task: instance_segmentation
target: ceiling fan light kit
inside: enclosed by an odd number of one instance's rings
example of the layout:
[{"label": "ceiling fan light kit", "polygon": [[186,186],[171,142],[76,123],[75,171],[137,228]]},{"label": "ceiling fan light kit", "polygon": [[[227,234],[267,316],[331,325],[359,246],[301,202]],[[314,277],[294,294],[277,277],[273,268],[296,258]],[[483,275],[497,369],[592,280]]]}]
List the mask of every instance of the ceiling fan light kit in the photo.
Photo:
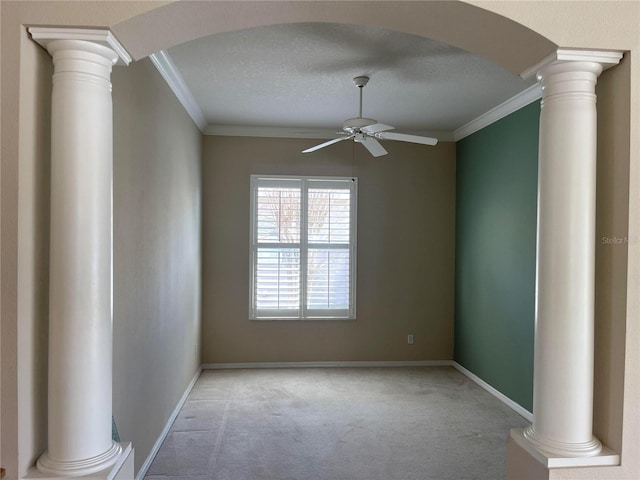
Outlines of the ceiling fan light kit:
[{"label": "ceiling fan light kit", "polygon": [[357,143],[361,144],[375,157],[385,155],[388,153],[377,139],[388,140],[402,141],[427,145],[437,145],[437,139],[428,137],[391,132],[396,127],[376,122],[378,120],[362,117],[363,93],[363,89],[369,81],[369,77],[363,76],[358,76],[353,79],[354,84],[359,88],[359,116],[354,118],[347,119],[343,123],[344,136],[328,141],[305,150],[301,153],[309,153],[345,140],[353,139]]}]

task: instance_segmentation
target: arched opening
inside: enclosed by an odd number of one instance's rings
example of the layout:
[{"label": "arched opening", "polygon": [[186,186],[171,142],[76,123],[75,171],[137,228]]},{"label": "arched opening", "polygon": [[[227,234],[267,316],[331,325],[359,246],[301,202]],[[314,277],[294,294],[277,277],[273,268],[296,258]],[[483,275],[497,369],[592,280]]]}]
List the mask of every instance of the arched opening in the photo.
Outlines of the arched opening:
[{"label": "arched opening", "polygon": [[112,30],[129,50],[134,59],[139,59],[161,50],[213,34],[267,25],[290,23],[315,22],[344,23],[377,27],[417,35],[446,43],[486,58],[507,70],[517,75],[554,51],[557,46],[541,35],[511,20],[463,2],[372,2],[365,5],[355,2],[175,2],[114,25]]},{"label": "arched opening", "polygon": [[[532,44],[524,41],[526,29],[509,20],[468,5],[456,2],[446,2],[442,4],[394,5],[390,2],[378,5],[368,5],[366,9],[359,5],[342,5],[337,2],[332,4],[336,9],[330,12],[326,2],[310,2],[306,5],[272,5],[277,13],[272,15],[266,5],[252,4],[239,5],[192,2],[177,4],[160,7],[144,14],[112,25],[113,29],[132,52],[135,58],[140,59],[155,51],[218,31],[232,30],[266,24],[323,20],[338,22],[347,19],[349,23],[374,25],[420,35],[431,36],[485,56],[512,72],[518,74],[553,50],[556,46],[534,33]],[[79,14],[68,19],[59,18],[54,23],[80,25],[102,23],[90,15]],[[481,33],[473,34],[467,30],[472,24],[478,24],[477,31],[504,31],[506,37],[515,40],[503,43],[497,34],[493,43]],[[18,208],[17,200],[11,204],[12,192],[4,191],[10,202],[4,202],[3,210]],[[36,15],[26,15],[25,19],[33,19],[30,23],[44,22]],[[531,46],[540,40],[546,45],[541,48]],[[179,12],[183,9],[192,12],[183,17]],[[109,25],[111,21],[104,19],[104,25]],[[12,137],[4,134],[3,141]],[[3,99],[5,90],[10,91],[3,86]],[[205,14],[209,10],[216,13]],[[27,64],[25,71],[30,72]]]},{"label": "arched opening", "polygon": [[[514,74],[518,75],[556,49],[556,45],[539,35],[503,17],[499,17],[468,5],[449,2],[441,4],[427,3],[407,6],[388,4],[373,4],[364,9],[352,4],[336,6],[334,11],[325,4],[287,6],[253,4],[249,6],[212,4],[210,9],[197,4],[189,6],[170,5],[157,10],[147,23],[143,18],[135,18],[113,27],[114,31],[130,50],[135,58],[142,58],[146,55],[211,35],[269,26],[315,22],[349,24],[388,29],[437,40],[480,55]],[[174,28],[168,29],[169,24],[173,26],[182,15],[188,18],[183,21],[190,26],[182,32]],[[486,36],[486,30],[493,31],[496,35]],[[499,38],[510,38],[510,42],[500,42]],[[155,32],[169,33],[158,38]],[[180,13],[176,10],[184,8]]]}]

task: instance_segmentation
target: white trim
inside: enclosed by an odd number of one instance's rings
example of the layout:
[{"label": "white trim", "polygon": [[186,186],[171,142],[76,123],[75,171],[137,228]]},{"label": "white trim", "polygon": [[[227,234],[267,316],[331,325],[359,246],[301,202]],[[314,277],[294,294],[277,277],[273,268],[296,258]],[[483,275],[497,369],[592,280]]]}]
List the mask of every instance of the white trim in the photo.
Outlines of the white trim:
[{"label": "white trim", "polygon": [[[122,450],[117,460],[110,470],[110,475],[116,476],[120,471],[124,464],[126,463],[133,451],[132,442],[119,442]],[[134,460],[132,457],[132,463]],[[109,479],[109,476],[106,477]]]},{"label": "white trim", "polygon": [[163,429],[152,448],[145,461],[135,477],[135,480],[143,480],[154,459],[170,430],[170,429],[192,390],[202,372],[202,366],[200,366],[195,373],[166,423]]},{"label": "white trim", "polygon": [[55,40],[81,40],[99,44],[107,47],[115,51],[118,56],[117,64],[122,65],[128,65],[133,59],[126,50],[109,29],[87,29],[56,27],[29,27],[28,30],[33,40],[47,49],[48,43]]},{"label": "white trim", "polygon": [[530,87],[466,124],[456,129],[453,133],[454,141],[458,141],[492,124],[501,119],[541,98],[542,92],[539,84],[537,83]]},{"label": "white trim", "polygon": [[428,360],[426,361],[327,361],[305,362],[259,362],[237,363],[211,363],[202,365],[202,370],[248,369],[273,369],[296,368],[354,368],[371,367],[375,368],[394,367],[446,366],[450,366],[454,368],[509,407],[526,419],[531,422],[533,421],[533,415],[523,407],[503,394],[480,378],[453,360]]},{"label": "white trim", "polygon": [[623,56],[623,52],[619,51],[602,51],[576,50],[560,48],[524,71],[520,75],[524,80],[536,74],[540,69],[549,64],[555,62],[561,62],[576,61],[600,63],[604,70],[618,64]]},{"label": "white trim", "polygon": [[[203,131],[204,135],[221,136],[234,136],[257,137],[280,138],[297,138],[320,139],[334,139],[339,137],[338,132],[339,128],[333,129],[327,129],[296,127],[278,127],[256,126],[226,125],[218,125],[210,124]],[[454,141],[452,133],[445,131],[403,131],[403,133],[434,137],[443,142],[450,141]]]},{"label": "white trim", "polygon": [[204,132],[207,126],[207,122],[202,111],[182,76],[173,62],[167,51],[160,51],[149,56],[149,58],[183,106],[186,111],[201,131]]},{"label": "white trim", "polygon": [[538,70],[549,63],[557,60],[557,52],[553,52],[535,64],[523,71],[520,75],[520,78],[527,79],[537,74]]},{"label": "white trim", "polygon": [[202,365],[203,370],[240,369],[271,369],[294,368],[350,368],[373,367],[381,368],[386,367],[430,366],[453,366],[452,360],[435,360],[433,361],[323,361],[301,362],[266,362],[244,363],[211,363]]},{"label": "white trim", "polygon": [[78,477],[71,477],[67,476],[61,477],[57,475],[43,473],[33,464],[24,475],[19,477],[22,480],[65,480],[71,478],[97,480],[115,480],[121,472],[122,467],[130,460],[133,462],[133,457],[134,450],[131,442],[120,442],[121,451],[118,456],[114,464],[103,470],[87,476],[83,475]]},{"label": "white trim", "polygon": [[[149,56],[152,62],[192,119],[204,135],[279,138],[333,139],[338,137],[338,129],[326,129],[295,127],[280,127],[241,125],[222,125],[208,124],[201,109],[167,51],[161,51]],[[441,142],[456,142],[484,128],[529,104],[541,98],[542,94],[538,83],[530,87],[514,96],[452,132],[446,131],[404,131],[403,133],[426,136],[437,138]],[[597,54],[599,59],[607,58],[612,62],[622,54],[618,52],[598,52],[559,50],[521,74],[524,78],[525,73],[562,55],[562,59],[593,58]]]},{"label": "white trim", "polygon": [[549,469],[558,468],[573,468],[586,467],[609,466],[620,466],[620,455],[609,448],[603,445],[601,452],[597,455],[589,457],[563,457],[553,456],[537,449],[529,439],[525,437],[521,428],[516,428],[510,430],[510,436],[513,441],[530,454],[534,458]]},{"label": "white trim", "polygon": [[298,127],[277,127],[255,126],[219,125],[210,124],[204,130],[204,135],[221,136],[269,137],[270,138],[302,138],[325,139],[332,139],[338,137],[338,129],[317,129]]},{"label": "white trim", "polygon": [[[285,138],[333,139],[338,137],[336,130],[298,127],[282,127],[221,125],[207,124],[206,118],[167,51],[161,51],[148,56],[195,123],[204,135]],[[435,137],[442,142],[456,142],[484,128],[542,97],[542,93],[539,84],[537,83],[514,96],[452,132],[443,131],[417,132],[403,132],[405,133]],[[559,49],[523,72],[520,76],[525,79],[533,75],[543,66],[554,61],[594,61],[602,64],[605,69],[619,63],[624,53],[616,51],[595,51]],[[57,29],[29,28],[34,40],[38,41],[38,37],[31,31],[38,30],[59,30],[68,31],[72,29]],[[108,30],[96,30],[92,32],[107,32],[109,39],[120,45]],[[126,51],[120,46],[126,55]]]},{"label": "white trim", "polygon": [[502,402],[530,422],[533,422],[533,414],[517,403],[509,398],[505,395],[471,372],[453,360],[452,366]]},{"label": "white trim", "polygon": [[[251,217],[250,235],[249,316],[250,321],[296,320],[303,321],[324,320],[354,320],[356,316],[356,270],[357,252],[356,248],[357,202],[357,177],[270,175],[250,174],[251,198],[250,219]],[[258,252],[262,249],[297,249],[299,253],[299,302],[296,308],[285,309],[273,308],[259,308],[258,301]],[[334,309],[309,308],[307,302],[310,292],[307,285],[308,252],[314,249],[325,250],[340,249],[349,251],[349,285],[348,304],[346,308]],[[349,238],[347,242],[329,244],[309,242],[307,233],[308,213],[308,192],[310,187],[322,189],[337,189],[349,192]],[[258,239],[258,192],[262,187],[300,190],[299,239],[297,243],[275,241],[267,242]],[[278,296],[281,289],[277,286]]]}]

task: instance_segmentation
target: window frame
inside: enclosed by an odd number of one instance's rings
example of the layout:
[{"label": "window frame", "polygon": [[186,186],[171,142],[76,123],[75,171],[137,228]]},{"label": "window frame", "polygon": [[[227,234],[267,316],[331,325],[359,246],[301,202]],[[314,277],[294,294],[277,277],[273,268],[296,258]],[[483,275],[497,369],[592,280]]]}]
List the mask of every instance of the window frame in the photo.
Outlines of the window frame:
[{"label": "window frame", "polygon": [[[356,281],[357,271],[356,267],[357,253],[357,203],[358,181],[357,177],[325,176],[274,175],[251,174],[250,179],[250,277],[249,320],[263,321],[267,320],[296,320],[300,321],[319,320],[356,320]],[[256,305],[257,300],[258,234],[258,215],[257,200],[260,183],[277,185],[281,180],[283,186],[296,180],[300,185],[300,222],[299,243],[275,242],[270,245],[282,244],[299,249],[300,275],[300,297],[298,309],[291,310],[291,315],[284,315],[285,310],[257,310]],[[308,251],[313,248],[329,250],[339,248],[326,243],[308,243],[308,197],[309,185],[327,187],[336,182],[349,183],[349,242],[347,246],[349,253],[349,306],[345,309],[308,309],[307,268]]]}]

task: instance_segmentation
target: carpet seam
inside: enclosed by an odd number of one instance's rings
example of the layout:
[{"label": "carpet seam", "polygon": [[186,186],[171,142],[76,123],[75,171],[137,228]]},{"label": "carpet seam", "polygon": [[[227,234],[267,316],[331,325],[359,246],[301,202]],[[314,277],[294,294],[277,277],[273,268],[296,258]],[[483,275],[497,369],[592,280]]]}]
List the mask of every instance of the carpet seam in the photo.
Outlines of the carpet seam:
[{"label": "carpet seam", "polygon": [[226,402],[220,429],[217,436],[213,454],[212,463],[209,471],[212,476],[215,472],[215,469],[219,453],[227,422],[230,403]]}]

